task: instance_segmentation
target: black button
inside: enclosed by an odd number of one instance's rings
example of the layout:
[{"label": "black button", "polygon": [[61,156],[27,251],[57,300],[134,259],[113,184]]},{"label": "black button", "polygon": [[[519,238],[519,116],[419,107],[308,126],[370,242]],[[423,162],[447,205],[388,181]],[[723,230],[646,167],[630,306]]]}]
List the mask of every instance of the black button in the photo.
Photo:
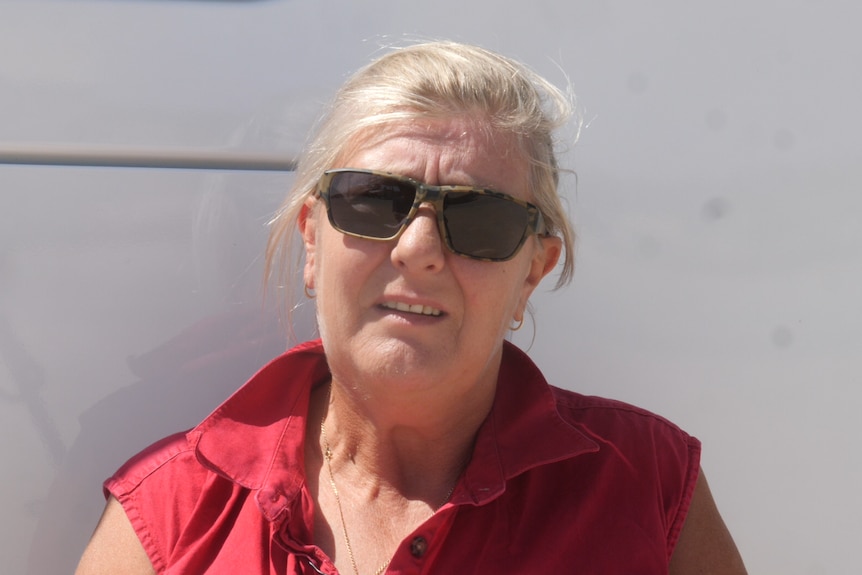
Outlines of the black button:
[{"label": "black button", "polygon": [[410,552],[415,558],[419,558],[423,557],[426,552],[428,547],[428,543],[426,539],[421,536],[417,536],[411,541],[410,546]]}]

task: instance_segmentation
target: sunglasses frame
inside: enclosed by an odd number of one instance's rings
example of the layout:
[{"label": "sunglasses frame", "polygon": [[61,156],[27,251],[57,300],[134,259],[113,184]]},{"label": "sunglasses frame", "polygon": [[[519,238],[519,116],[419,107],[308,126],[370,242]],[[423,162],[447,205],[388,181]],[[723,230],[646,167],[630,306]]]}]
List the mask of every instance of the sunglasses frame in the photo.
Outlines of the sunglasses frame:
[{"label": "sunglasses frame", "polygon": [[[480,261],[499,262],[514,258],[530,235],[548,235],[544,219],[538,207],[533,204],[507,194],[488,189],[461,185],[450,185],[436,186],[426,184],[408,177],[388,172],[364,169],[342,168],[325,171],[316,186],[314,197],[323,198],[329,221],[333,228],[346,235],[374,241],[389,241],[397,239],[415,218],[422,204],[431,204],[435,209],[438,229],[441,237],[448,250],[457,255]],[[456,250],[453,246],[446,226],[444,212],[444,200],[449,193],[463,193],[465,192],[490,196],[512,202],[524,208],[528,215],[528,220],[520,240],[509,255],[501,258],[492,258],[473,255]],[[330,189],[333,178],[340,173],[358,173],[388,178],[413,186],[416,190],[412,206],[396,232],[388,237],[379,237],[369,236],[345,230],[334,221],[330,204]]]}]

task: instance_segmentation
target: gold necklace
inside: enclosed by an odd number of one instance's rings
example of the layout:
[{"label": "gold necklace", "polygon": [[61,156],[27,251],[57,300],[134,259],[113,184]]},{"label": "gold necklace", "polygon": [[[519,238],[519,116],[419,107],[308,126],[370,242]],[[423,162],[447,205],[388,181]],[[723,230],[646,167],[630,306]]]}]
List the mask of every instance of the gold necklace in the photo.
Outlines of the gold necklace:
[{"label": "gold necklace", "polygon": [[[325,425],[326,414],[321,422],[321,438],[323,445],[323,455],[326,462],[329,478],[329,482],[335,498],[339,512],[343,534],[354,575],[359,575],[359,571],[355,559],[350,539],[348,534],[339,492],[336,485],[333,472],[331,467],[332,451],[326,436]],[[444,500],[437,508],[438,509],[448,502],[457,484],[457,480],[449,490]],[[381,575],[387,568],[391,560],[387,559],[372,575]]]},{"label": "gold necklace", "polygon": [[[325,415],[321,423],[321,437],[324,449],[324,457],[326,461],[329,476],[329,480],[337,505],[339,512],[343,534],[354,575],[359,575],[359,571],[355,559],[347,529],[339,493],[335,481],[333,472],[331,467],[332,451],[326,437],[325,426]],[[386,569],[390,562],[389,558],[375,571],[374,575],[381,575]]]}]

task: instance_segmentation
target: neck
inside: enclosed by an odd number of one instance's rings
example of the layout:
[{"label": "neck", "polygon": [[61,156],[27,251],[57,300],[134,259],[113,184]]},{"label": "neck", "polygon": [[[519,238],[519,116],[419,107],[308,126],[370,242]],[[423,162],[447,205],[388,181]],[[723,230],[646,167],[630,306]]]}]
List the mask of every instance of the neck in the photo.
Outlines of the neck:
[{"label": "neck", "polygon": [[309,432],[313,421],[322,421],[321,434],[317,443],[331,452],[330,464],[334,473],[353,489],[356,496],[367,502],[376,501],[410,502],[424,501],[433,511],[445,502],[469,459],[477,430],[490,410],[493,395],[482,405],[462,401],[455,409],[423,403],[421,410],[406,410],[403,405],[371,406],[334,380],[329,389],[318,389],[316,401],[318,413],[310,419]]},{"label": "neck", "polygon": [[445,387],[428,401],[415,397],[406,398],[401,394],[376,400],[362,397],[355,387],[346,386],[334,378],[330,385],[319,387],[313,391],[306,431],[306,470],[309,489],[315,499],[314,540],[344,573],[351,567],[354,575],[376,573],[384,569],[398,544],[448,500],[472,452],[475,436],[493,401],[495,384],[485,390],[486,400],[477,402],[461,398],[445,398]]}]

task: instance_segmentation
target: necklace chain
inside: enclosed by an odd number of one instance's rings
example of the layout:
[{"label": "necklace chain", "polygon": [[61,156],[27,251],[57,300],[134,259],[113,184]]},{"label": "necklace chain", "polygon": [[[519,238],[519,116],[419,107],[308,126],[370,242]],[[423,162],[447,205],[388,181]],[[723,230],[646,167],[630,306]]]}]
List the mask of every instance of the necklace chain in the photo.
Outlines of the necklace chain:
[{"label": "necklace chain", "polygon": [[[329,476],[329,480],[337,505],[340,517],[343,534],[354,575],[359,575],[359,572],[348,533],[343,510],[331,465],[332,451],[326,437],[325,426],[325,416],[321,423],[321,437],[324,449],[324,457],[326,461]],[[391,561],[388,559],[374,572],[374,575],[380,575],[385,571]]]},{"label": "necklace chain", "polygon": [[[341,522],[342,531],[353,571],[355,575],[359,575],[359,572],[348,533],[339,492],[337,488],[331,465],[332,455],[332,451],[326,436],[325,423],[326,416],[324,415],[321,424],[321,438],[323,446],[323,455],[326,462],[329,478],[329,482],[336,501]],[[387,559],[372,575],[380,575],[386,570],[391,560]],[[457,485],[453,484],[442,503],[438,508],[448,502]]]}]

